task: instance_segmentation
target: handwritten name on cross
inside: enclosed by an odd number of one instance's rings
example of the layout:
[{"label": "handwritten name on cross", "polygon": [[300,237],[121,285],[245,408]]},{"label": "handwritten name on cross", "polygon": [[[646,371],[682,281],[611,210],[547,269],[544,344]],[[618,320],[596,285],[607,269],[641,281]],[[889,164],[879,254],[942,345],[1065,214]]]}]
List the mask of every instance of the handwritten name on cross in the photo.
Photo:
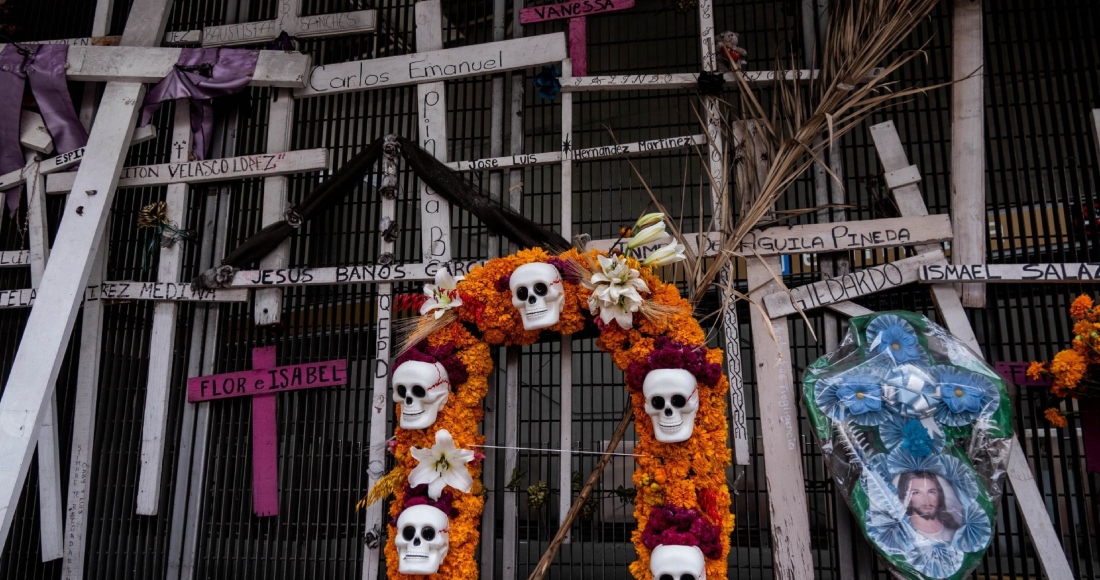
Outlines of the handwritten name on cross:
[{"label": "handwritten name on cross", "polygon": [[226,46],[259,44],[275,40],[281,32],[297,37],[304,38],[347,35],[374,32],[376,28],[376,10],[366,10],[309,16],[299,16],[302,8],[302,0],[282,0],[279,4],[276,20],[249,22],[226,25],[205,27],[202,31],[202,46]]},{"label": "handwritten name on cross", "polygon": [[245,396],[252,396],[253,468],[253,511],[259,517],[278,515],[277,441],[275,394],[284,391],[345,385],[347,381],[346,360],[337,360],[276,367],[275,346],[252,349],[253,370],[188,378],[188,401],[193,403]]},{"label": "handwritten name on cross", "polygon": [[521,9],[519,22],[526,24],[562,19],[569,19],[569,52],[574,76],[587,76],[586,21],[587,16],[622,10],[634,7],[636,0],[576,0],[568,2]]}]

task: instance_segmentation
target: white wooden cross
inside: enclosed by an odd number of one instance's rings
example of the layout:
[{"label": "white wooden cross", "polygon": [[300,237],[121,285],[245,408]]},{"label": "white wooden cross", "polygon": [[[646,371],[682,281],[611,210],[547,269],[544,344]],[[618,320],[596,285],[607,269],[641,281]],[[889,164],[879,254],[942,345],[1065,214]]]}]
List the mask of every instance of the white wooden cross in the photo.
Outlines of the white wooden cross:
[{"label": "white wooden cross", "polygon": [[[166,164],[124,168],[117,188],[167,185],[166,204],[168,221],[184,229],[189,184],[264,176],[266,180],[291,173],[328,168],[327,149],[318,149],[217,159],[191,160],[191,141],[190,114],[186,106],[176,105],[173,125],[171,162]],[[150,344],[150,359],[142,437],[141,463],[136,510],[139,515],[156,515],[159,509],[164,447],[164,430],[167,423],[168,401],[176,332],[177,300],[163,298],[155,305]],[[170,284],[176,291],[171,294],[178,299],[234,300],[239,296],[223,293],[185,292],[186,285],[178,285],[181,242],[161,248],[157,280],[163,284]],[[66,193],[71,190],[76,175],[69,173],[55,173],[47,182],[46,190],[51,193]],[[286,55],[288,59],[306,63],[309,59],[304,55]],[[152,293],[149,297],[155,299],[163,293]]]},{"label": "white wooden cross", "polygon": [[330,37],[375,32],[377,25],[377,11],[373,9],[311,16],[300,16],[302,9],[302,0],[280,0],[275,20],[248,22],[206,27],[201,30],[166,33],[165,44],[188,44],[201,43],[204,47],[254,45],[266,43],[274,40],[283,32],[298,38]]},{"label": "white wooden cross", "polygon": [[[27,182],[27,211],[30,250],[0,253],[0,260],[6,267],[30,265],[32,286],[40,283],[49,251],[44,196],[44,173],[66,169],[78,162],[83,153],[83,148],[44,160],[33,152],[49,154],[53,148],[52,138],[40,114],[22,110],[20,122],[20,144],[32,152],[26,155],[27,164],[22,168],[0,176],[0,189]],[[63,540],[62,515],[64,511],[60,482],[59,443],[56,404],[56,397],[52,397],[48,404],[38,442],[39,456],[38,460],[41,552],[42,561],[49,561],[63,557]],[[34,290],[8,290],[0,294],[0,308],[27,303],[33,300]],[[148,140],[143,134],[140,140]]]},{"label": "white wooden cross", "polygon": [[[144,48],[160,39],[168,16],[167,0],[135,0],[119,47],[73,47],[69,52],[67,74],[70,80],[110,81],[105,88],[98,120],[92,127],[85,158],[74,182],[75,198],[67,205],[53,249],[56,259],[48,263],[39,286],[38,306],[33,307],[27,325],[37,331],[24,337],[18,350],[0,406],[0,463],[17,467],[0,472],[0,544],[5,542],[34,443],[54,388],[57,374],[79,304],[79,297],[96,255],[122,163],[123,145],[131,140],[135,118],[144,94],[143,82],[157,82],[167,74],[178,60],[179,50]],[[252,84],[292,86],[304,80],[303,60],[280,54],[261,55]]]}]

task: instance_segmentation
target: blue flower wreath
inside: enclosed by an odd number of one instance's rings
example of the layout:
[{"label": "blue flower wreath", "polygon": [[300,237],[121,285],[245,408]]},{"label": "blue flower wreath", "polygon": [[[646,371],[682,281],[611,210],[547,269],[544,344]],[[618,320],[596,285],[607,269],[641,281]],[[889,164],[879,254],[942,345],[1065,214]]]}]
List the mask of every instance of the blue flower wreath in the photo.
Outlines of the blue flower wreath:
[{"label": "blue flower wreath", "polygon": [[[847,455],[847,459],[834,458],[851,469],[834,474],[864,531],[870,541],[900,577],[959,580],[978,565],[992,537],[996,508],[991,491],[1004,470],[1001,454],[985,447],[1004,447],[1012,430],[1002,383],[992,369],[942,329],[917,314],[900,312],[852,318],[848,335],[839,350],[811,364],[803,381],[803,395],[816,435],[827,452]],[[914,525],[907,499],[898,494],[903,474],[915,472],[936,477],[945,502],[936,516],[954,533],[923,534]],[[854,486],[845,478],[859,474]]]}]

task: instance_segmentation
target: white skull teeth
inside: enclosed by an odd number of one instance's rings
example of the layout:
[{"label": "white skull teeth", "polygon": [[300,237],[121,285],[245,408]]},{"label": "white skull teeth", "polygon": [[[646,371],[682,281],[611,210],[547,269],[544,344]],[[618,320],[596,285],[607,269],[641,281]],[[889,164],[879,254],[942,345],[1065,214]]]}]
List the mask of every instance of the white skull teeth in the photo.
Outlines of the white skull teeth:
[{"label": "white skull teeth", "polygon": [[426,429],[436,422],[438,412],[446,403],[449,397],[450,385],[448,375],[441,364],[418,361],[407,361],[400,365],[393,373],[393,400],[401,404],[399,425],[404,429]]},{"label": "white skull teeth", "polygon": [[448,518],[442,511],[435,507],[427,505],[417,505],[405,509],[400,515],[397,522],[397,534],[394,541],[399,557],[399,572],[403,574],[423,575],[436,573],[449,550]]},{"label": "white skull teeth", "polygon": [[678,443],[688,440],[693,432],[695,418],[699,405],[696,380],[690,372],[682,369],[656,369],[648,373],[643,384],[643,394],[645,398],[645,409],[650,418],[656,439],[663,443]]},{"label": "white skull teeth", "polygon": [[533,330],[551,327],[558,323],[564,298],[564,289],[558,270],[550,264],[536,262],[522,265],[515,270],[509,278],[509,287],[512,294],[511,300],[513,306],[519,313],[525,330]]}]

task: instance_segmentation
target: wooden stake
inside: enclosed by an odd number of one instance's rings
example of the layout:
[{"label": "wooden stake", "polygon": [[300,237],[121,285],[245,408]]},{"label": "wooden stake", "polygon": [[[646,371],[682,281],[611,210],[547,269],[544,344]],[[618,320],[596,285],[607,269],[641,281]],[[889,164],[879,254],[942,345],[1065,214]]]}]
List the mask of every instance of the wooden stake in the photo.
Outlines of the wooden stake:
[{"label": "wooden stake", "polygon": [[[951,212],[954,235],[951,250],[952,264],[984,264],[986,260],[986,241],[988,237],[985,184],[983,62],[982,0],[954,0],[952,23],[952,77],[955,82],[952,86],[951,165]],[[984,308],[986,304],[985,284],[961,284],[962,302],[965,307]]]},{"label": "wooden stake", "polygon": [[612,436],[604,453],[598,461],[593,471],[589,476],[579,495],[572,505],[553,539],[527,580],[542,580],[546,576],[553,561],[562,544],[566,541],[572,523],[579,515],[581,510],[600,478],[604,469],[617,448],[633,417],[633,407],[629,401],[620,422]]}]

